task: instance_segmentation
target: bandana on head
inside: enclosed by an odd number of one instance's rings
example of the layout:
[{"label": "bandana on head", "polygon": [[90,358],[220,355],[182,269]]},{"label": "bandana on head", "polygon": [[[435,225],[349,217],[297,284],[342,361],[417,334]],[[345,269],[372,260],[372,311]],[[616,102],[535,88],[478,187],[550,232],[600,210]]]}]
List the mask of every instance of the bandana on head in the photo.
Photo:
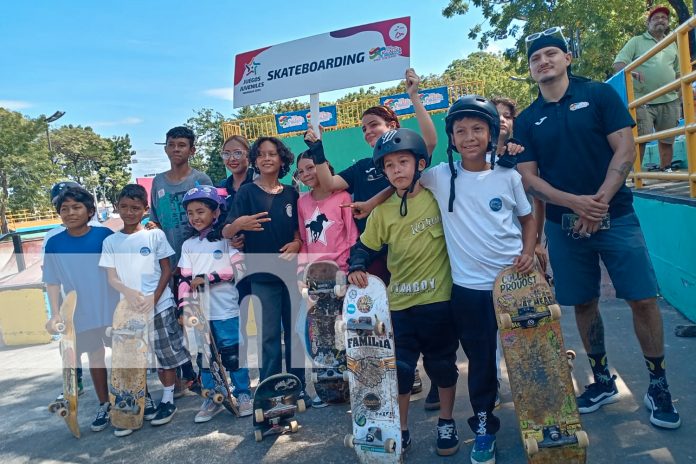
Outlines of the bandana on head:
[{"label": "bandana on head", "polygon": [[556,47],[560,49],[565,53],[569,52],[568,51],[566,43],[562,38],[555,36],[542,36],[531,43],[528,47],[527,51],[528,61],[532,54],[541,49],[548,47]]}]

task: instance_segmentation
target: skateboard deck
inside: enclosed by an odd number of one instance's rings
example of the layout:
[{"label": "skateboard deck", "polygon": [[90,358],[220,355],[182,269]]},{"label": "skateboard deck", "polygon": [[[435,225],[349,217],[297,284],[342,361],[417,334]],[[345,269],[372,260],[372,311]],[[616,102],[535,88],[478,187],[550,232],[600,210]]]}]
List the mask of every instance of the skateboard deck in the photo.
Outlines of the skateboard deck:
[{"label": "skateboard deck", "polygon": [[293,419],[296,412],[304,412],[306,407],[304,400],[297,398],[303,388],[299,378],[291,374],[276,374],[265,379],[258,386],[255,392],[253,400],[254,415],[253,420],[255,440],[260,443],[265,436],[297,432],[299,428],[298,422]]},{"label": "skateboard deck", "polygon": [[352,425],[353,433],[345,436],[344,445],[354,448],[361,463],[402,463],[401,437],[394,338],[385,284],[376,276],[368,275],[368,284],[364,289],[350,284],[343,302],[343,317],[341,326],[344,331],[347,357],[347,365],[352,415]]},{"label": "skateboard deck", "polygon": [[236,400],[232,394],[232,389],[228,381],[228,375],[212,335],[207,315],[209,314],[209,284],[206,283],[202,290],[197,291],[197,296],[190,300],[184,309],[185,325],[194,329],[196,343],[203,355],[203,367],[209,368],[214,384],[214,389],[203,389],[200,394],[204,398],[210,398],[217,404],[222,404],[229,412],[238,417],[240,414]]},{"label": "skateboard deck", "polygon": [[114,427],[136,430],[142,427],[143,421],[147,383],[146,373],[148,357],[148,314],[137,311],[126,299],[122,299],[117,305],[114,312],[112,326],[106,329],[106,336],[112,338],[112,356],[111,383],[109,387],[109,396],[111,404],[110,420]]},{"label": "skateboard deck", "polygon": [[80,438],[80,430],[77,418],[78,408],[78,396],[77,373],[78,359],[76,351],[76,334],[74,328],[73,320],[76,306],[77,296],[75,291],[72,291],[65,296],[60,308],[61,322],[54,327],[55,331],[61,334],[60,345],[60,350],[62,362],[63,394],[63,399],[51,402],[48,407],[49,411],[63,417],[70,431],[76,438]]},{"label": "skateboard deck", "polygon": [[336,325],[341,317],[343,297],[345,293],[346,283],[345,275],[333,261],[317,261],[306,266],[304,274],[304,282],[307,287],[303,289],[302,294],[307,306],[306,344],[313,363],[312,381],[317,394],[324,403],[344,403],[349,401],[348,382],[344,379],[343,374],[346,369],[346,355],[342,340],[337,343],[336,336]]},{"label": "skateboard deck", "polygon": [[569,463],[584,464],[586,460],[587,434],[582,429],[570,372],[570,352],[566,352],[560,325],[561,311],[543,274],[536,270],[523,275],[512,267],[508,267],[498,275],[493,288],[493,297],[501,340],[515,408],[523,441],[530,463],[538,464],[555,463]]}]

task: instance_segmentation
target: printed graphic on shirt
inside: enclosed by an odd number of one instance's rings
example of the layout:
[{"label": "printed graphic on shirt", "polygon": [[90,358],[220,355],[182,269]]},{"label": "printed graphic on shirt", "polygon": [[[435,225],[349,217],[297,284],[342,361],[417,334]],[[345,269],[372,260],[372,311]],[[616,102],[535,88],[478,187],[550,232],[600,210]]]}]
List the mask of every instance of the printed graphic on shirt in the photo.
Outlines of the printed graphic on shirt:
[{"label": "printed graphic on shirt", "polygon": [[327,245],[326,232],[335,222],[330,219],[316,207],[312,215],[305,224],[305,228],[307,229],[307,238],[313,243],[320,242],[325,245]]},{"label": "printed graphic on shirt", "polygon": [[365,170],[366,179],[368,182],[380,179],[384,177],[384,173],[378,173],[375,167],[371,167],[371,168]]},{"label": "printed graphic on shirt", "polygon": [[161,227],[166,229],[188,224],[188,219],[186,211],[183,208],[181,202],[186,192],[182,191],[174,194],[164,192],[157,200],[156,208]]}]

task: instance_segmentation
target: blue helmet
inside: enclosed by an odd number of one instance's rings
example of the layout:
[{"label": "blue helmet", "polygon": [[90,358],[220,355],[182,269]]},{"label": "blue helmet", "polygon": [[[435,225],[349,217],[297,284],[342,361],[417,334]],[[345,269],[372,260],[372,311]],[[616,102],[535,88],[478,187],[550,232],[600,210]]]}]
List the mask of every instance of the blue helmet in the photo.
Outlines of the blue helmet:
[{"label": "blue helmet", "polygon": [[182,204],[185,209],[190,201],[202,201],[210,205],[214,210],[225,204],[225,201],[218,192],[216,187],[208,185],[201,185],[192,188],[185,194],[182,200]]}]

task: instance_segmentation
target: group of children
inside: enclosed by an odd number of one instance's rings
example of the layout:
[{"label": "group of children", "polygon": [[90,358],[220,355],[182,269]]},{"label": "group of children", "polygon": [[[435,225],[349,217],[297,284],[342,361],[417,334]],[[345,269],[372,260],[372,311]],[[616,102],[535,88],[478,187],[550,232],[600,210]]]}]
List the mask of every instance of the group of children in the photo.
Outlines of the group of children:
[{"label": "group of children", "polygon": [[[433,123],[418,97],[418,78],[413,70],[406,71],[406,85],[422,135],[400,127],[397,116],[387,107],[372,107],[361,117],[364,136],[374,153],[336,175],[326,160],[323,143],[311,129],[305,136],[309,149],[297,157],[296,178],[311,190],[302,194],[279,180],[291,171],[295,155],[275,137],[260,137],[251,146],[238,135],[226,140],[221,156],[232,173],[225,183],[229,197],[223,199],[207,176],[189,167],[188,161],[195,151],[193,133],[184,127],[169,130],[165,147],[172,169],[155,177],[149,200],[143,187],[128,184],[118,196],[117,210],[125,225],[119,232],[87,225],[94,210],[94,199],[86,190],[72,185],[57,196],[55,204],[66,229],[47,241],[44,270],[52,311],[49,329],[57,322],[60,291],[77,290],[78,353],[88,352],[91,374],[100,404],[92,429],[101,431],[108,423],[108,391],[104,355],[103,327],[108,325],[119,294],[139,310],[150,313],[150,337],[164,394],[156,409],[149,396],[145,416],[154,426],[169,422],[175,412],[174,391],[177,375],[192,389],[198,386],[179,317],[191,297],[209,287],[210,328],[230,375],[242,415],[251,414],[251,392],[240,327],[246,327],[246,311],[240,311],[240,300],[250,294],[256,297],[256,325],[260,328],[260,380],[282,371],[283,357],[288,371],[298,376],[305,387],[303,343],[293,334],[299,296],[294,281],[300,281],[304,265],[314,260],[331,259],[349,274],[349,282],[363,287],[368,271],[387,281],[395,336],[403,448],[409,447],[408,408],[419,355],[434,387],[440,415],[437,427],[437,453],[444,456],[456,453],[460,444],[452,415],[457,377],[456,354],[460,344],[469,359],[468,385],[473,414],[467,421],[477,437],[470,457],[473,463],[495,463],[495,435],[500,423],[493,413],[497,398],[496,331],[491,288],[499,270],[513,263],[522,273],[533,268],[537,232],[518,172],[500,161],[511,127],[505,116],[514,116],[514,104],[508,101],[493,102],[478,96],[463,96],[450,107],[446,120],[448,162],[427,170],[437,139]],[[219,412],[220,406],[206,399],[194,421],[205,422]],[[202,370],[203,387],[212,387],[212,377]],[[141,225],[150,205],[150,222]],[[245,266],[247,277],[237,286]],[[118,436],[132,431],[116,430]]]}]

